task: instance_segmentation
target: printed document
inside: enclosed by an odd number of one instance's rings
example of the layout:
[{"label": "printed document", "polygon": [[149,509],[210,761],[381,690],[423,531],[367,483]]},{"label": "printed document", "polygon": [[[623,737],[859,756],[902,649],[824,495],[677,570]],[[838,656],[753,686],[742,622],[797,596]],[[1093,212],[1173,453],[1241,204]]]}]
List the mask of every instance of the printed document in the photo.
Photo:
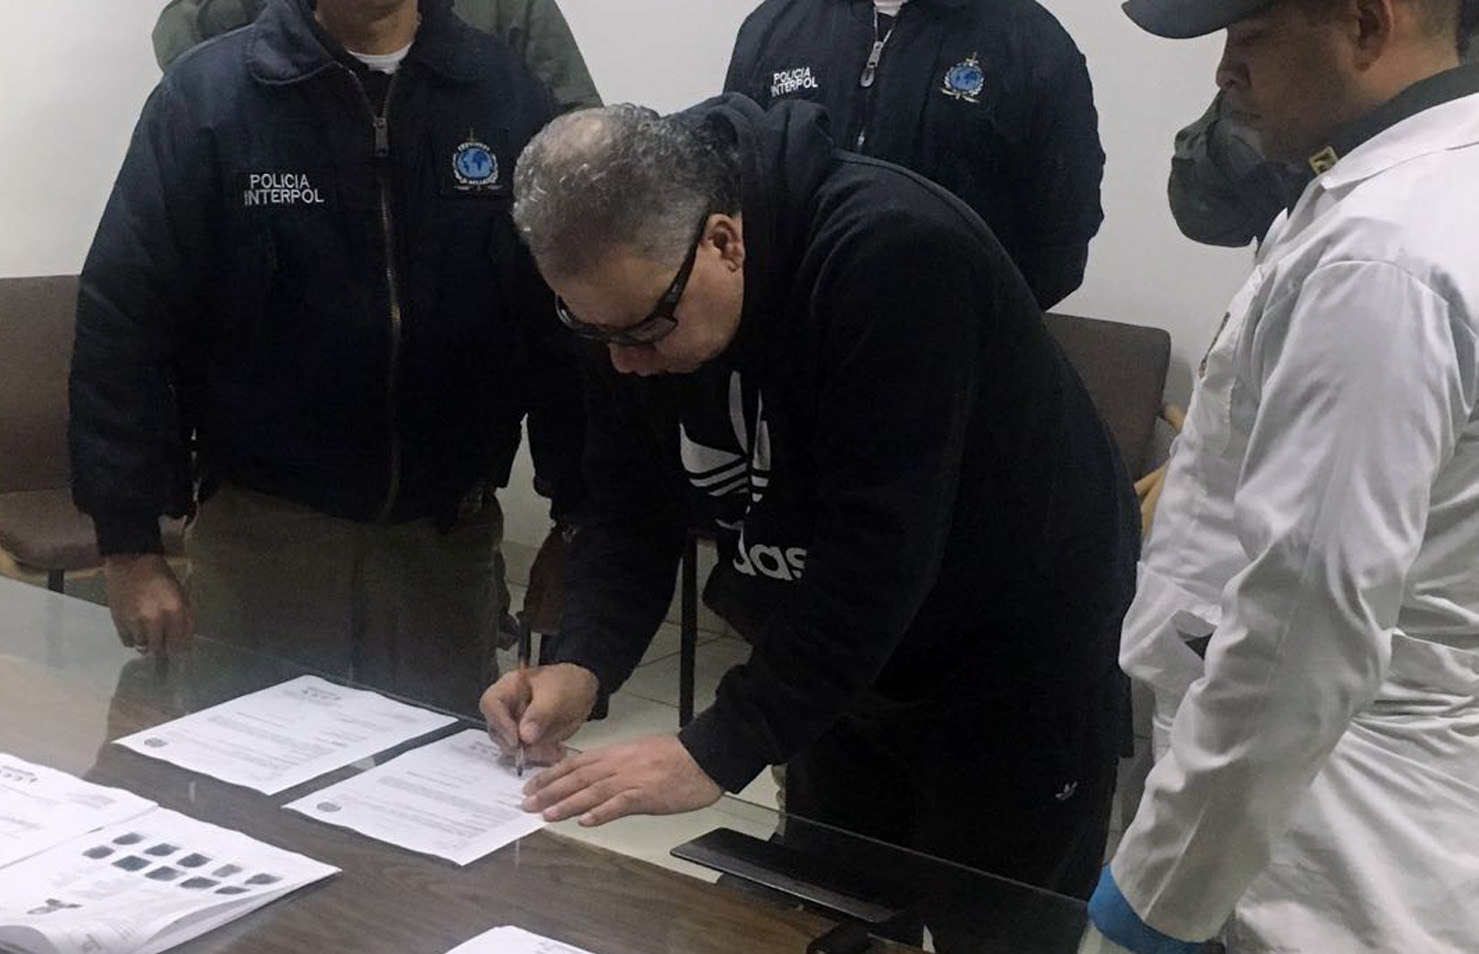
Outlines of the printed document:
[{"label": "printed document", "polygon": [[154,803],[123,790],[89,783],[71,775],[0,753],[0,868],[83,834],[139,815],[155,807]]},{"label": "printed document", "polygon": [[455,718],[396,701],[370,691],[347,688],[315,676],[303,676],[117,740],[120,745],[189,770],[272,795],[455,722]]},{"label": "printed document", "polygon": [[52,848],[0,870],[0,950],[37,954],[156,954],[226,923],[306,885],[336,873],[338,869],[172,811],[160,808]]},{"label": "printed document", "polygon": [[591,954],[584,950],[510,926],[506,926],[493,929],[458,946],[447,954]]},{"label": "printed document", "polygon": [[522,811],[524,779],[519,778],[483,730],[467,730],[405,753],[384,764],[286,805],[288,809],[410,850],[441,857],[463,866],[545,826],[540,816]]}]

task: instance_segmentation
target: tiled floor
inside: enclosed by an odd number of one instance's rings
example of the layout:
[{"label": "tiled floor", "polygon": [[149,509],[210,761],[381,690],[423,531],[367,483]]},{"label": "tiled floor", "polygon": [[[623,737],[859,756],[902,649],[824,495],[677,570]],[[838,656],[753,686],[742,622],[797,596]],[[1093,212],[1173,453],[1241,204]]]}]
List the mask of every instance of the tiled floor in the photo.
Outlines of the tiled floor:
[{"label": "tiled floor", "polygon": [[[718,684],[725,672],[746,660],[750,651],[748,645],[734,637],[720,637],[700,644],[697,651],[695,666],[694,701],[697,712],[707,707],[713,702]],[[681,657],[670,655],[639,667],[623,687],[622,692],[639,698],[677,706]]]}]

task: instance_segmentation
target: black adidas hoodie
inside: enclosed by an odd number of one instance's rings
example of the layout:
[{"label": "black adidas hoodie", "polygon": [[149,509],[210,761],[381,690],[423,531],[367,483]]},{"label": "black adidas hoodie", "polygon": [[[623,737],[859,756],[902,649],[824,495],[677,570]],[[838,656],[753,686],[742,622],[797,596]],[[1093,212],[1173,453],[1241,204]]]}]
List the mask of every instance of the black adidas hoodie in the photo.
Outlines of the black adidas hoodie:
[{"label": "black adidas hoodie", "polygon": [[585,468],[590,515],[572,551],[562,637],[552,659],[590,667],[607,695],[629,677],[668,607],[685,527],[706,523],[720,533],[720,565],[708,582],[704,598],[752,640],[753,656],[724,676],[715,704],[682,731],[681,739],[706,773],[732,792],[746,785],[766,764],[786,762],[866,697],[910,709],[977,703],[1016,711],[1026,699],[1060,763],[1111,749],[1118,623],[1133,594],[1139,519],[1124,467],[1084,388],[1049,335],[1027,285],[981,220],[960,199],[901,167],[836,150],[819,106],[786,102],[766,112],[744,97],[729,94],[689,110],[740,147],[746,260],[744,309],[738,337],[721,357],[694,374],[649,380],[617,375],[603,355],[592,361]]}]

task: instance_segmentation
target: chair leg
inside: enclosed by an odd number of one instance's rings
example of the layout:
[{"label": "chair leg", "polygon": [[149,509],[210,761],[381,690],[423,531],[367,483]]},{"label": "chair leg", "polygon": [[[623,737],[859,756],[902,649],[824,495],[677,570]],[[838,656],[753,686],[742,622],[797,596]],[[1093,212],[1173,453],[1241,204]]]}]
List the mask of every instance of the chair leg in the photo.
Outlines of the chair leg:
[{"label": "chair leg", "polygon": [[680,675],[679,698],[679,727],[685,726],[693,719],[694,711],[696,646],[697,642],[697,540],[690,533],[686,538],[681,565]]},{"label": "chair leg", "polygon": [[65,593],[65,570],[54,569],[47,572],[47,585],[49,590],[58,593]]}]

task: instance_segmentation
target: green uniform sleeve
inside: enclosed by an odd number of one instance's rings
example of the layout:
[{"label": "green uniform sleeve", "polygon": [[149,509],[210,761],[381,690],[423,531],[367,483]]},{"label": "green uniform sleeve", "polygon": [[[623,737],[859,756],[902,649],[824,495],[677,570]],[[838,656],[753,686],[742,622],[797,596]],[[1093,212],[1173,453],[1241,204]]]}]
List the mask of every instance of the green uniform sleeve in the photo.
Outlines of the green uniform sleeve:
[{"label": "green uniform sleeve", "polygon": [[161,69],[165,69],[182,54],[207,39],[251,23],[265,7],[267,0],[170,0],[158,17],[152,33],[152,40],[156,58]]},{"label": "green uniform sleeve", "polygon": [[549,87],[561,112],[582,108],[600,106],[602,102],[567,22],[554,0],[454,0],[453,9],[464,21],[477,28],[499,36],[524,58],[531,71]]}]

